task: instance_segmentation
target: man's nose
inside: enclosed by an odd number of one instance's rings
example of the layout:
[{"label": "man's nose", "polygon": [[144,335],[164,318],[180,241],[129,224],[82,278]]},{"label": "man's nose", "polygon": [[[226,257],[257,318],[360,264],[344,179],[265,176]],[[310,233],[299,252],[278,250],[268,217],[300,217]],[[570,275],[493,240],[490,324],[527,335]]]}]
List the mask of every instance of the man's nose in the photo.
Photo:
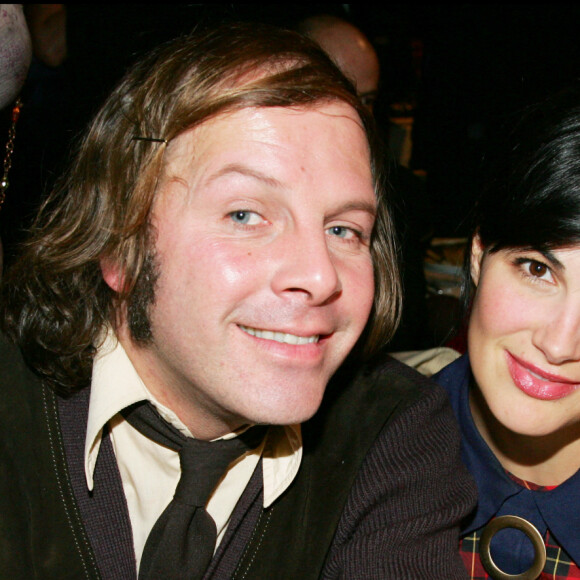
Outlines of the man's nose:
[{"label": "man's nose", "polygon": [[276,260],[277,266],[272,282],[273,290],[279,295],[283,294],[301,296],[309,303],[315,305],[321,305],[330,301],[340,294],[342,287],[337,265],[337,259],[329,249],[327,236],[326,232],[320,232],[315,235],[306,231],[298,231],[279,243]]},{"label": "man's nose", "polygon": [[550,320],[545,324],[541,324],[534,332],[532,341],[534,345],[542,351],[550,364],[558,364],[580,360],[580,300],[575,295],[565,302],[550,311]]}]

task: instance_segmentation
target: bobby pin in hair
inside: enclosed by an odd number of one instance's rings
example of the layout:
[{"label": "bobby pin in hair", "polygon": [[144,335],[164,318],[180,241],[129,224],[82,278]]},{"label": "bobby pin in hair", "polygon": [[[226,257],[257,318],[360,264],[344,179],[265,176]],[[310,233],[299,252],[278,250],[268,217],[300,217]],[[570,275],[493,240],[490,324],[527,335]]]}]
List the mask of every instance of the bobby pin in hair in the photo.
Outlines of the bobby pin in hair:
[{"label": "bobby pin in hair", "polygon": [[132,136],[132,140],[146,141],[153,142],[157,142],[167,144],[168,142],[166,139],[149,137],[136,136]]}]

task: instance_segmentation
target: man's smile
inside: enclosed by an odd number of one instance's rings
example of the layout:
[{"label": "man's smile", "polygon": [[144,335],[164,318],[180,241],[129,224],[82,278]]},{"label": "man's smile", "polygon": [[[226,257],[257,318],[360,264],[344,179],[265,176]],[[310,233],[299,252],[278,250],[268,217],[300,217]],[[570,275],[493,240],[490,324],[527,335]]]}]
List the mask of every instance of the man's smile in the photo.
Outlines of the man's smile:
[{"label": "man's smile", "polygon": [[320,335],[304,336],[298,336],[293,334],[275,331],[259,329],[239,325],[239,328],[248,334],[255,337],[267,340],[271,340],[282,343],[294,345],[302,345],[316,343],[319,341]]}]

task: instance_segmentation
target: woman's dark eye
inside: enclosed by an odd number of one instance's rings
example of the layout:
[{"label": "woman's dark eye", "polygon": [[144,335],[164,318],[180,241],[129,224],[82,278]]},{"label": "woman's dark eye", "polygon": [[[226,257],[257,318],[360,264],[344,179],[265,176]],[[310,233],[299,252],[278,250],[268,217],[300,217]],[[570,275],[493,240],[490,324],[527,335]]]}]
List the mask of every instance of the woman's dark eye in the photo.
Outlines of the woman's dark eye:
[{"label": "woman's dark eye", "polygon": [[547,266],[541,262],[531,261],[528,267],[529,272],[533,277],[543,278],[547,274],[549,270]]}]

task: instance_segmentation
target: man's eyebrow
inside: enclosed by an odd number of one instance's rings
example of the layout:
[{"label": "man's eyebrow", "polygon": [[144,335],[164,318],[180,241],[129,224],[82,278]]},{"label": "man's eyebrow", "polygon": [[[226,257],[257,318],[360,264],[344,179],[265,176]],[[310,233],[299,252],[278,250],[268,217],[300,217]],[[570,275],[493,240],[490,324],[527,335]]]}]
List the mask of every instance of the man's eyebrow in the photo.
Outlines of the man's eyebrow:
[{"label": "man's eyebrow", "polygon": [[232,174],[237,174],[249,177],[262,182],[271,187],[278,188],[282,188],[282,183],[277,179],[269,175],[268,175],[257,169],[240,163],[230,163],[221,168],[217,171],[209,176],[207,183],[209,184],[222,177]]},{"label": "man's eyebrow", "polygon": [[352,211],[359,211],[364,212],[370,214],[374,219],[377,214],[377,205],[371,201],[363,200],[352,200],[354,201],[349,201],[340,206],[330,213],[327,217],[329,219],[339,216],[341,214]]},{"label": "man's eyebrow", "polygon": [[[211,183],[216,180],[224,176],[231,174],[238,174],[252,178],[265,183],[267,185],[274,188],[284,188],[283,184],[277,179],[255,168],[239,163],[231,163],[226,165],[208,177],[207,183]],[[345,203],[332,212],[328,217],[331,218],[345,212],[352,211],[362,211],[371,214],[374,218],[377,213],[377,207],[375,203],[365,200],[357,200]]]}]

